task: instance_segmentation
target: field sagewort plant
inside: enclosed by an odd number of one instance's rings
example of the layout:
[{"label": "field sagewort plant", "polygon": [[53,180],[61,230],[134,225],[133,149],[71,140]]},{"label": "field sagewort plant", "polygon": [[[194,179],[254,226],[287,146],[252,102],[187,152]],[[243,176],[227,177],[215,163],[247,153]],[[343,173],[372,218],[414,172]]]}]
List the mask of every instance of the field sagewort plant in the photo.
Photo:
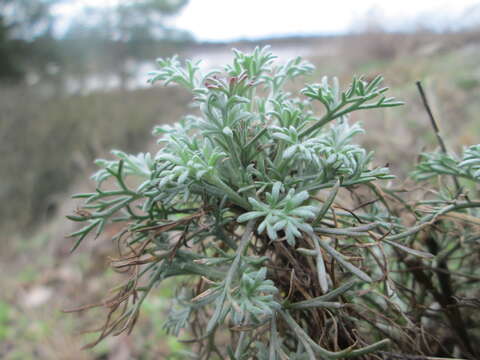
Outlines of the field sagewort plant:
[{"label": "field sagewort plant", "polygon": [[[90,232],[98,236],[109,222],[122,222],[126,227],[115,238],[125,251],[111,264],[115,269],[128,272],[129,277],[105,303],[108,310],[107,319],[94,345],[107,336],[131,330],[139,316],[143,301],[168,278],[178,278],[176,295],[164,327],[170,334],[190,336],[198,351],[191,357],[198,359],[337,359],[372,356],[391,347],[402,348],[392,329],[409,321],[396,278],[389,273],[392,257],[424,260],[433,257],[419,245],[409,246],[408,241],[439,217],[438,212],[418,218],[417,226],[407,227],[389,208],[378,182],[392,178],[388,168],[371,166],[373,154],[353,142],[353,137],[364,132],[359,124],[350,124],[348,118],[355,111],[397,106],[402,103],[386,96],[381,76],[368,81],[355,77],[347,90],[341,90],[338,80],[323,78],[320,83],[306,85],[296,97],[283,88],[290,80],[313,73],[313,66],[299,57],[279,66],[267,48],[256,48],[251,55],[234,50],[233,64],[202,74],[197,63],[187,61],[183,65],[176,57],[158,60],[159,70],[151,74],[150,83],[176,84],[191,91],[197,112],[172,125],[157,126],[153,132],[161,146],[156,154],[131,155],[113,150],[114,160],[97,160],[101,169],[92,178],[99,184],[96,192],[74,196],[85,200],[84,211],[68,217],[87,224],[72,235],[76,240],[74,250]],[[448,156],[427,155],[415,174],[423,180],[440,171],[479,180],[477,147],[467,150],[461,162],[452,167]],[[351,210],[336,204],[340,192],[355,192],[361,186],[383,199]],[[368,313],[392,313],[394,318],[370,317]],[[230,333],[228,340],[219,333]]]}]

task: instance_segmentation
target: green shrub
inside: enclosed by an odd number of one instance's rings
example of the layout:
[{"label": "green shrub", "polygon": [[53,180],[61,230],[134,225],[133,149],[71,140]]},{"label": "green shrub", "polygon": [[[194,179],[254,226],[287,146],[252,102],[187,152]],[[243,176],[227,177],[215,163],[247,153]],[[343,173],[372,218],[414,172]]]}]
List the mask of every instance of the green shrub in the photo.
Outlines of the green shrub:
[{"label": "green shrub", "polygon": [[[156,127],[154,131],[162,145],[156,154],[142,153],[135,156],[114,150],[115,160],[97,160],[100,169],[93,177],[99,186],[94,193],[74,195],[86,203],[69,219],[87,224],[73,234],[76,248],[89,233],[98,236],[109,222],[125,222],[124,230],[114,237],[123,251],[111,266],[129,274],[127,281],[116,288],[113,295],[103,303],[109,314],[95,344],[106,336],[132,330],[146,297],[167,278],[178,277],[176,294],[165,327],[169,333],[193,337],[196,359],[302,359],[377,358],[394,352],[424,354],[460,354],[474,358],[473,332],[458,330],[462,309],[457,306],[461,301],[468,303],[474,287],[469,284],[461,298],[453,294],[458,269],[474,283],[478,282],[477,270],[470,265],[475,259],[458,260],[459,255],[469,256],[478,244],[475,230],[479,223],[476,210],[480,204],[457,191],[413,204],[402,198],[401,190],[384,181],[393,178],[386,167],[372,166],[373,154],[352,142],[363,131],[359,124],[350,124],[347,117],[354,111],[402,105],[392,98],[387,98],[379,76],[368,82],[356,77],[348,88],[342,91],[336,78],[305,86],[298,97],[283,90],[289,80],[311,73],[314,67],[298,58],[278,66],[268,48],[257,49],[250,55],[235,50],[233,63],[217,71],[201,74],[197,63],[187,61],[183,66],[176,57],[159,60],[160,71],[152,73],[151,83],[179,84],[192,92],[197,112],[175,124]],[[478,148],[467,149],[461,162],[447,156],[427,155],[413,175],[420,179],[447,174],[478,181]],[[317,103],[324,109],[318,117]],[[452,287],[447,295],[444,284]]]}]

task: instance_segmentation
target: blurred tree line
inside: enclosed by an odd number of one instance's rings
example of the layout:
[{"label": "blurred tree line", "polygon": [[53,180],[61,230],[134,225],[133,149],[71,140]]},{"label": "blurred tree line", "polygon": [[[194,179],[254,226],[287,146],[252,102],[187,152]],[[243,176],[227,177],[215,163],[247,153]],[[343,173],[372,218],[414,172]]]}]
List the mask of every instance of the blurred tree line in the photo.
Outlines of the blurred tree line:
[{"label": "blurred tree line", "polygon": [[[172,113],[183,108],[185,100],[175,92],[156,90],[144,91],[140,89],[126,96],[122,91],[96,92],[85,83],[93,78],[103,88],[104,80],[116,79],[114,87],[122,86],[126,88],[130,79],[137,76],[141,62],[152,63],[156,57],[169,55],[191,40],[190,34],[166,26],[166,19],[180,10],[189,0],[110,0],[109,7],[106,1],[90,2],[95,5],[87,8],[84,0],[0,0],[0,167],[3,178],[0,182],[0,229],[23,230],[31,229],[54,213],[57,202],[55,197],[71,185],[80,171],[86,171],[91,161],[115,145],[130,151],[144,150],[144,139],[154,124],[180,116]],[[168,109],[159,112],[161,100],[169,104]],[[78,92],[83,96],[67,96]]]},{"label": "blurred tree line", "polygon": [[132,74],[131,64],[144,60],[151,60],[166,52],[171,52],[192,39],[188,33],[166,26],[166,18],[177,13],[189,0],[120,0],[112,6],[104,6],[99,2],[98,6],[85,7],[65,25],[65,21],[59,26],[63,19],[54,11],[56,6],[74,5],[75,1],[70,0],[0,0],[0,81],[10,83],[47,81],[55,86],[58,91],[63,91],[66,73],[81,83],[88,74],[110,74],[118,77],[120,86],[124,88]]}]

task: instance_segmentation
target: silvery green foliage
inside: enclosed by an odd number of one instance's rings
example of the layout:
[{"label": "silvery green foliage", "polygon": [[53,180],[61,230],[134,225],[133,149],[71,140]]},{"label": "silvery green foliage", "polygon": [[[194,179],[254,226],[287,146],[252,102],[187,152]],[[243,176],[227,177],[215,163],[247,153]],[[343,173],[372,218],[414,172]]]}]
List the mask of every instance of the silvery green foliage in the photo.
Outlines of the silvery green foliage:
[{"label": "silvery green foliage", "polygon": [[232,319],[234,324],[241,324],[249,316],[253,317],[256,322],[266,317],[271,317],[281,306],[275,300],[274,296],[278,291],[271,280],[266,279],[267,269],[263,266],[261,269],[243,273],[240,280],[238,289],[232,293],[232,310],[233,314]]},{"label": "silvery green foliage", "polygon": [[187,300],[184,297],[178,296],[174,300],[168,316],[163,326],[163,327],[167,333],[177,336],[179,335],[180,331],[188,326],[188,322],[194,307],[188,306]]},{"label": "silvery green foliage", "polygon": [[[196,287],[200,293],[181,299],[167,321],[166,329],[175,334],[188,325],[193,314],[200,312],[209,316],[202,338],[211,346],[216,330],[224,324],[248,328],[238,336],[235,350],[230,349],[231,357],[237,359],[254,354],[257,348],[265,359],[265,351],[252,345],[254,329],[265,325],[269,329],[262,339],[267,339],[269,359],[290,358],[317,358],[332,359],[352,357],[373,351],[387,343],[382,341],[361,349],[330,352],[311,339],[290,315],[296,308],[286,304],[286,288],[279,289],[267,265],[276,255],[271,244],[286,241],[285,246],[297,256],[313,256],[312,264],[317,264],[321,292],[331,289],[324,262],[325,256],[366,283],[373,280],[349,259],[315,234],[328,234],[330,228],[314,227],[327,218],[330,223],[335,216],[331,207],[339,188],[391,178],[387,168],[371,166],[372,154],[352,142],[355,136],[363,132],[359,124],[349,125],[348,114],[358,110],[397,106],[401,103],[385,97],[380,76],[369,82],[357,77],[346,90],[341,90],[338,80],[323,78],[319,84],[307,85],[296,97],[283,89],[287,81],[312,73],[313,66],[299,57],[279,66],[268,48],[257,48],[250,55],[235,50],[233,64],[202,74],[198,64],[188,61],[183,65],[176,57],[158,60],[159,70],[152,73],[151,83],[177,84],[191,91],[197,112],[175,124],[156,127],[154,131],[161,146],[156,154],[129,155],[118,151],[113,153],[117,159],[96,162],[103,168],[93,176],[98,185],[97,192],[75,196],[86,200],[83,211],[68,218],[88,225],[71,235],[78,238],[74,248],[93,230],[98,236],[109,221],[126,221],[126,229],[116,238],[133,252],[113,265],[121,269],[135,269],[136,276],[120,289],[119,302],[127,301],[127,305],[114,323],[108,321],[99,339],[114,331],[132,329],[144,298],[165,279],[179,276],[200,279]],[[401,226],[393,227],[385,221],[346,230],[333,229],[335,236],[355,238],[369,236],[368,231],[380,225],[397,238],[385,238],[384,242],[409,250],[395,241],[410,235]],[[299,344],[296,352],[283,345],[276,326],[279,318],[285,323],[283,331]],[[298,308],[340,306],[314,298]],[[329,189],[331,195],[324,203],[313,198],[319,189]],[[298,242],[310,239],[316,248],[297,249]],[[337,297],[351,288],[342,287],[332,290],[332,297]],[[114,181],[110,191],[100,187],[107,177]],[[198,357],[207,359],[212,349],[207,346]],[[354,227],[356,220],[348,214],[344,222]],[[324,111],[316,116],[315,105],[319,101]],[[129,293],[136,301],[128,303]],[[132,190],[131,182],[139,184]],[[139,287],[140,279],[146,284]]]},{"label": "silvery green foliage", "polygon": [[423,153],[421,161],[412,175],[417,180],[425,180],[440,175],[451,175],[468,179],[476,182],[480,182],[480,143],[466,148],[464,150],[462,158],[458,159],[451,155],[440,152],[432,153]]},{"label": "silvery green foliage", "polygon": [[252,207],[252,211],[244,213],[237,218],[237,221],[241,223],[254,219],[259,218],[263,219],[256,230],[261,233],[266,230],[268,235],[271,240],[278,240],[277,232],[281,230],[285,232],[287,241],[290,245],[295,246],[295,237],[301,237],[301,231],[309,233],[314,231],[307,221],[315,218],[318,209],[314,206],[308,205],[302,205],[309,197],[308,191],[303,191],[296,194],[293,188],[286,194],[281,194],[282,186],[281,182],[277,182],[273,185],[271,193],[266,192],[265,203],[251,197],[248,200]]},{"label": "silvery green foliage", "polygon": [[[152,170],[154,166],[154,162],[149,153],[140,153],[137,155],[130,155],[118,150],[112,150],[111,153],[118,159],[123,161],[123,175],[132,175],[139,178],[148,179],[150,178]],[[102,182],[118,171],[119,165],[119,161],[117,160],[110,161],[102,159],[98,159],[94,162],[102,168],[91,177],[100,186]]]}]

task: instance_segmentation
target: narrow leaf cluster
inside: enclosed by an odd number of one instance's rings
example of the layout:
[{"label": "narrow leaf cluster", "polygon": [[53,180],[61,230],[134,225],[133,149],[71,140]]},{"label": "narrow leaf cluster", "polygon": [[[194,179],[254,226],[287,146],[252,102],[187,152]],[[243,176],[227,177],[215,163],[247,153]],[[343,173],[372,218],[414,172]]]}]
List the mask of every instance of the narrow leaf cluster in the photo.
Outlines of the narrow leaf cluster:
[{"label": "narrow leaf cluster", "polygon": [[[450,214],[475,207],[479,204],[458,199],[453,202],[438,202],[426,210],[422,202],[416,211],[405,205],[393,189],[380,186],[382,180],[393,178],[388,169],[372,165],[373,154],[352,141],[363,132],[359,123],[349,124],[349,114],[355,111],[398,106],[403,104],[387,96],[380,76],[370,81],[357,77],[343,91],[337,79],[322,78],[319,83],[307,84],[296,96],[287,91],[284,85],[300,76],[312,74],[314,67],[300,57],[279,65],[268,48],[258,48],[248,54],[235,50],[232,64],[203,74],[198,63],[188,61],[183,64],[177,57],[158,60],[159,70],[151,74],[151,82],[181,86],[191,91],[195,112],[174,124],[155,127],[153,132],[161,146],[155,154],[130,155],[114,150],[115,159],[96,161],[101,168],[93,177],[99,188],[93,193],[75,195],[86,203],[69,219],[87,224],[71,236],[76,238],[75,249],[92,231],[98,237],[111,222],[121,222],[125,228],[114,237],[122,250],[121,256],[112,262],[112,267],[129,276],[104,303],[108,313],[96,343],[109,335],[131,330],[138,319],[143,301],[169,278],[178,278],[177,296],[164,326],[171,334],[194,337],[197,359],[224,358],[239,359],[337,359],[372,355],[388,345],[407,348],[415,343],[407,332],[421,327],[422,318],[409,306],[420,303],[404,288],[413,280],[402,266],[429,261],[437,251],[416,240],[422,232]],[[466,149],[461,160],[442,154],[425,154],[415,174],[418,180],[445,173],[478,181],[480,172],[480,149],[478,145]],[[400,203],[412,213],[416,223],[408,227],[389,206],[392,201]],[[349,207],[340,204],[339,198],[342,193],[353,199]],[[220,341],[223,331],[231,334],[228,346]],[[371,200],[361,199],[367,193]]]}]

